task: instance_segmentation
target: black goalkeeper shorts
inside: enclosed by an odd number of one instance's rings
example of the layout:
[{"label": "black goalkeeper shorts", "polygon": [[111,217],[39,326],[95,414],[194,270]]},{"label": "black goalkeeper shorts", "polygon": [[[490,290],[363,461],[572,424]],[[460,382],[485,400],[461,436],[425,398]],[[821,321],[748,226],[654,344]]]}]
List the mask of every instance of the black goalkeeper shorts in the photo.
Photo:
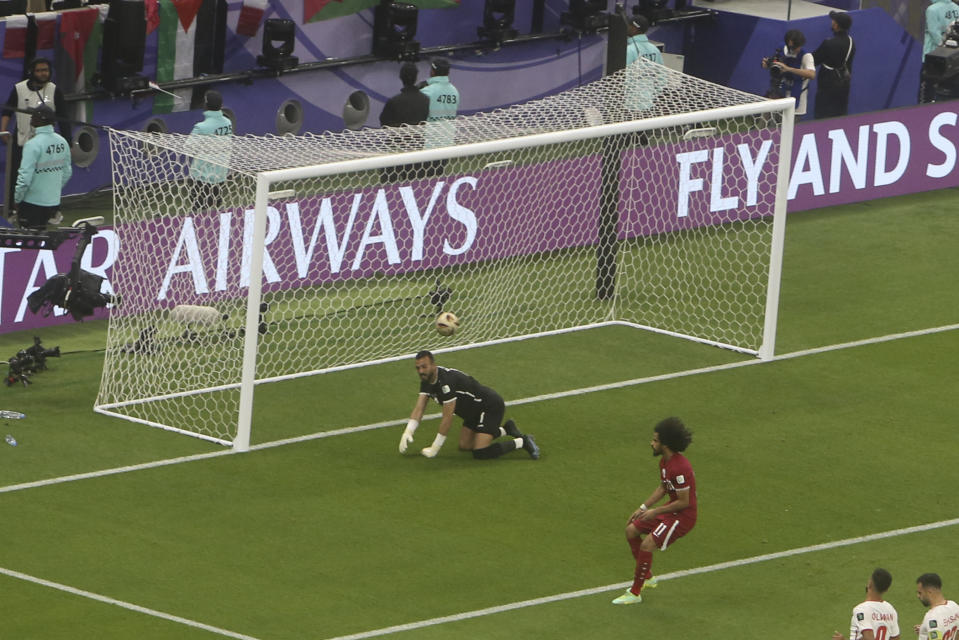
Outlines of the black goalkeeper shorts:
[{"label": "black goalkeeper shorts", "polygon": [[505,415],[505,402],[498,396],[484,403],[479,413],[468,417],[464,417],[463,422],[464,426],[478,433],[487,433],[497,438],[500,434],[500,428],[503,422]]}]

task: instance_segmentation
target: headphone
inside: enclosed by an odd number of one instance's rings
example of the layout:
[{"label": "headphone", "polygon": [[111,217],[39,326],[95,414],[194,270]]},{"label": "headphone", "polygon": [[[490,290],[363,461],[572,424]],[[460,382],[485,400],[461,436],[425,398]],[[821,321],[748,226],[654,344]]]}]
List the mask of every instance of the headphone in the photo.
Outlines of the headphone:
[{"label": "headphone", "polygon": [[29,67],[29,71],[30,69],[29,78],[32,80],[36,80],[35,73],[37,64],[46,64],[48,68],[52,71],[52,64],[48,58],[42,57],[38,57],[30,61]]}]

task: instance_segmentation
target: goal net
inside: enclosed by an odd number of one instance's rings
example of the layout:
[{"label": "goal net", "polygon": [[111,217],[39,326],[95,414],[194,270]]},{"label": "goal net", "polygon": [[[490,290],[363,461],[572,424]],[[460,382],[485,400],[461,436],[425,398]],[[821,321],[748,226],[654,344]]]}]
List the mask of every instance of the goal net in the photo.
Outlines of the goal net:
[{"label": "goal net", "polygon": [[[424,125],[299,136],[227,137],[112,131],[115,229],[120,245],[111,280],[123,303],[111,311],[104,372],[95,410],[246,449],[249,445],[254,388],[257,384],[405,357],[423,348],[445,350],[616,323],[630,325],[765,357],[773,354],[793,113],[791,100],[768,100],[712,84],[642,60],[621,72],[552,97],[504,109]],[[441,309],[456,312],[463,326],[452,338],[438,335],[432,320]]]}]

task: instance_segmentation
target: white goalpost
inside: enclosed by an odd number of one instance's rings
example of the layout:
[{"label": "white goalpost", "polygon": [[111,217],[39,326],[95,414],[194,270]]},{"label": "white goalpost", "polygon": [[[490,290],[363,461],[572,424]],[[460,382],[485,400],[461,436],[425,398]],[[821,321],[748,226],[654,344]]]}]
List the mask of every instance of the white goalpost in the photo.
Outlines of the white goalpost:
[{"label": "white goalpost", "polygon": [[[774,353],[794,104],[791,99],[769,100],[716,85],[641,60],[620,73],[549,98],[488,113],[460,117],[445,125],[443,147],[427,125],[300,136],[227,138],[112,131],[115,227],[120,247],[110,283],[123,302],[111,312],[104,369],[95,411],[248,450],[256,385],[407,357],[420,349],[463,348],[611,324],[624,324],[770,359]],[[453,337],[436,334],[432,320],[442,309],[457,313],[463,326]],[[198,163],[225,168],[223,183],[191,182],[190,167]]]}]

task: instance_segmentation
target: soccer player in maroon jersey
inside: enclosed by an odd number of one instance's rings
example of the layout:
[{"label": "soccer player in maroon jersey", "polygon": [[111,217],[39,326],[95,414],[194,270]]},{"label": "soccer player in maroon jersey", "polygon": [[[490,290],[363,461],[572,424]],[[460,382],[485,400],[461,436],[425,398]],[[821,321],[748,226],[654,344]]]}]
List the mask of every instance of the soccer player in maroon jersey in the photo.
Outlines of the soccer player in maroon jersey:
[{"label": "soccer player in maroon jersey", "polygon": [[[630,517],[626,529],[626,536],[636,562],[633,584],[624,594],[613,600],[613,604],[633,604],[642,602],[641,592],[644,586],[655,587],[656,583],[651,571],[654,549],[665,550],[675,541],[690,531],[695,524],[697,516],[697,503],[694,472],[689,461],[682,453],[692,441],[692,434],[678,418],[672,417],[663,420],[654,427],[654,434],[650,444],[654,456],[661,456],[659,464],[660,484]],[[656,506],[667,494],[669,499],[664,504]]]}]

